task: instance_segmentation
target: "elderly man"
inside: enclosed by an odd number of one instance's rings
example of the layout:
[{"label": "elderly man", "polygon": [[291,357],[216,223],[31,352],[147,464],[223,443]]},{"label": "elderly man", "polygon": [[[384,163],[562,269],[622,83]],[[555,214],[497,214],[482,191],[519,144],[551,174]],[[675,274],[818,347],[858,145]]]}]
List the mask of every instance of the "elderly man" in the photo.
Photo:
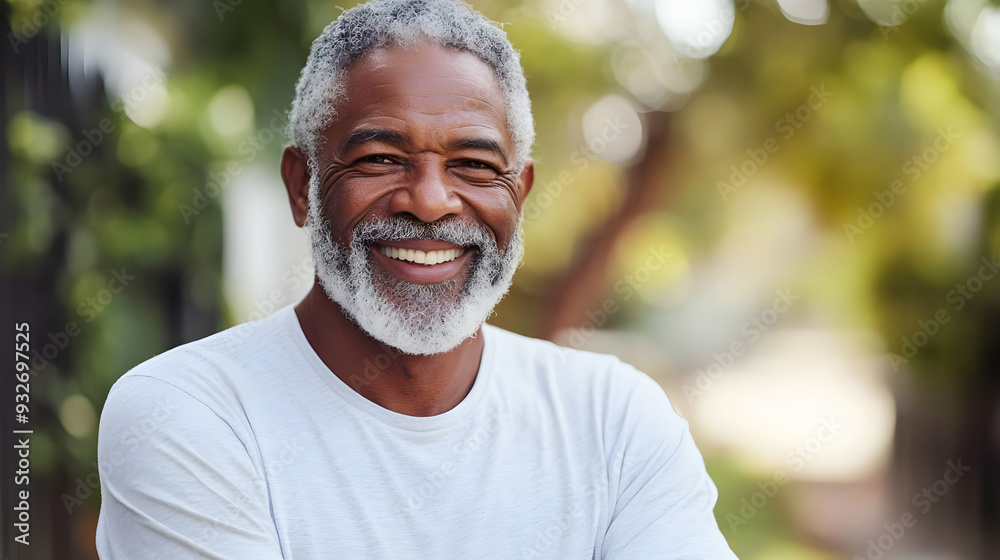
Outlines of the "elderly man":
[{"label": "elderly man", "polygon": [[501,30],[463,4],[445,0],[387,0],[349,9],[317,38],[298,84],[289,123],[292,140],[280,164],[295,221],[310,233],[317,284],[302,302],[260,321],[174,349],[136,367],[115,384],[101,418],[99,456],[103,500],[96,542],[102,558],[128,560],[147,558],[294,559],[362,558],[734,559],[712,514],[717,494],[686,426],[653,380],[613,357],[565,349],[483,324],[508,289],[522,254],[520,211],[533,183],[533,123],[520,59]]}]

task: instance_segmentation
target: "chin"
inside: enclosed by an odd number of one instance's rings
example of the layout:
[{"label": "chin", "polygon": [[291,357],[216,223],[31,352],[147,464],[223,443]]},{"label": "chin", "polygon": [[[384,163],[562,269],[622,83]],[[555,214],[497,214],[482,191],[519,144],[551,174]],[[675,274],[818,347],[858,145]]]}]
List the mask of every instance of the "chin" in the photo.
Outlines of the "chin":
[{"label": "chin", "polygon": [[[497,251],[485,231],[471,239],[447,239],[460,245],[474,245],[488,250],[477,250],[454,275],[446,280],[434,283],[418,283],[406,281],[391,273],[379,260],[385,256],[374,254],[370,243],[360,239],[356,232],[350,246],[344,247],[331,240],[328,228],[317,228],[311,236],[318,277],[327,295],[359,329],[377,341],[410,355],[433,355],[451,351],[476,334],[502,298],[506,295],[523,252],[520,236],[515,236],[513,246],[503,253]],[[433,235],[410,235],[409,237],[433,238]],[[383,235],[369,235],[372,240],[387,237]]]}]

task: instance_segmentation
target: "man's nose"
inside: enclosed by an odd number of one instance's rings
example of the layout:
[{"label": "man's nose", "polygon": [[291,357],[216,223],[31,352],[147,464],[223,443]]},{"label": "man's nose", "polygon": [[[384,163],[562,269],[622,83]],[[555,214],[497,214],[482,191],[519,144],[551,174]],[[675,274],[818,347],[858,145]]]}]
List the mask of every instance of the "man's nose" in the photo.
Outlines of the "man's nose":
[{"label": "man's nose", "polygon": [[430,223],[449,215],[458,215],[462,208],[462,200],[455,191],[452,178],[448,176],[447,168],[442,163],[434,161],[422,161],[415,164],[406,185],[399,188],[391,196],[389,210],[395,213],[409,213],[423,222]]}]

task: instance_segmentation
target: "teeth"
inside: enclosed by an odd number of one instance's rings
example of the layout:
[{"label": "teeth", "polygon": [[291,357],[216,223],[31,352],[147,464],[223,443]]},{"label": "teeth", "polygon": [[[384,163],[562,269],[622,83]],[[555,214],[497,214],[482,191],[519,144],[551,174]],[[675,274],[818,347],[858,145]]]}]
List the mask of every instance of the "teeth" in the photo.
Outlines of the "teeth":
[{"label": "teeth", "polygon": [[454,260],[465,252],[465,248],[431,251],[426,251],[381,246],[380,251],[382,254],[393,259],[412,262],[429,266]]}]

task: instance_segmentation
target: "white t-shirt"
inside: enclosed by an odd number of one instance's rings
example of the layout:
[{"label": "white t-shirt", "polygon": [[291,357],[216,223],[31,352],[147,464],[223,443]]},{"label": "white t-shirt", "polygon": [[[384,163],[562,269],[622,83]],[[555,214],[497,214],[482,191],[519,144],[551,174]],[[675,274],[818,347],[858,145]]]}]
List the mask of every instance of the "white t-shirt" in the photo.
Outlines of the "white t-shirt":
[{"label": "white t-shirt", "polygon": [[[168,351],[134,368],[114,384],[99,422],[99,465],[103,493],[96,545],[103,560],[187,559],[286,560],[369,559],[736,559],[721,534],[712,512],[718,494],[686,426],[655,381],[614,357],[568,349],[485,325],[484,353],[472,391],[453,409],[433,417],[413,417],[390,411],[364,398],[331,372],[307,342],[292,307],[286,307],[271,316]],[[377,376],[387,357],[374,357],[364,375]]]}]

